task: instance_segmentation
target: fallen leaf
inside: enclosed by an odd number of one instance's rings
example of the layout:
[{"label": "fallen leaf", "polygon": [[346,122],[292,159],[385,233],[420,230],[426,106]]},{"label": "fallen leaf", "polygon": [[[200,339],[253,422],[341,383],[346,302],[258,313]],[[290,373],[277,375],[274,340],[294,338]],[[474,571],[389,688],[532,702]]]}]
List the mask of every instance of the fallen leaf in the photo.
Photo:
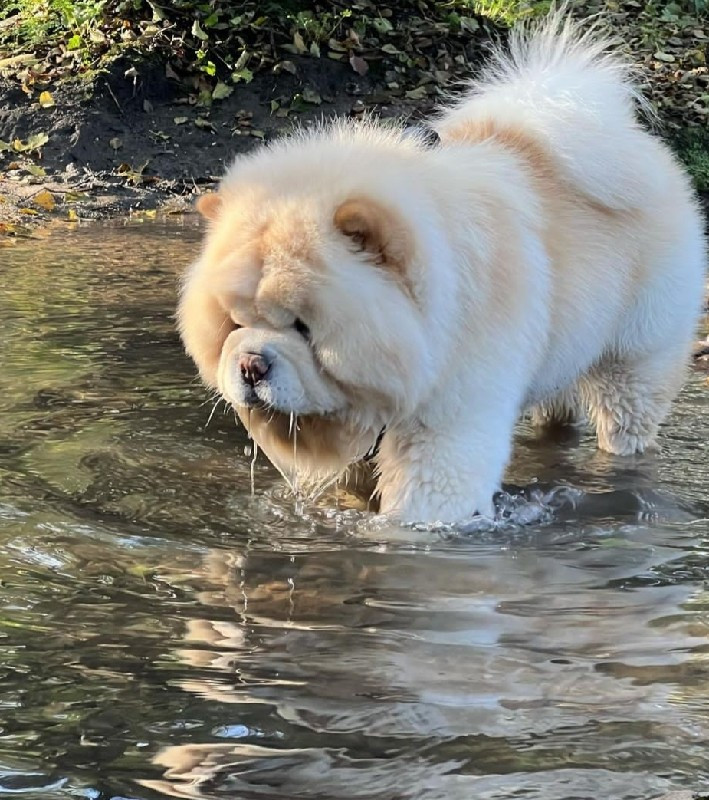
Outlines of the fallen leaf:
[{"label": "fallen leaf", "polygon": [[67,217],[68,221],[74,222],[79,220],[79,217],[75,209],[71,208],[69,208],[67,213]]},{"label": "fallen leaf", "polygon": [[119,150],[123,145],[122,141],[119,137],[115,137],[111,139],[110,138],[109,143],[110,147],[115,151]]},{"label": "fallen leaf", "polygon": [[297,52],[300,54],[307,52],[307,48],[303,39],[302,35],[297,31],[293,34],[293,44]]},{"label": "fallen leaf", "polygon": [[427,97],[427,91],[425,86],[420,86],[408,91],[404,94],[408,99],[417,100],[423,99]]},{"label": "fallen leaf", "polygon": [[45,189],[42,189],[33,199],[33,203],[49,213],[54,210],[56,206],[56,202],[52,193]]},{"label": "fallen leaf", "polygon": [[319,105],[322,103],[322,99],[320,95],[312,89],[310,87],[306,87],[302,93],[302,97],[305,102],[311,104],[315,105]]},{"label": "fallen leaf", "polygon": [[192,35],[193,35],[203,41],[207,41],[209,37],[207,33],[203,30],[198,20],[195,19],[191,29]]},{"label": "fallen leaf", "polygon": [[32,54],[20,54],[15,56],[0,59],[0,70],[11,68],[22,65],[26,66],[36,64],[39,60]]},{"label": "fallen leaf", "polygon": [[350,64],[355,72],[362,76],[363,76],[367,73],[369,69],[369,65],[367,63],[362,57],[352,54],[349,60]]},{"label": "fallen leaf", "polygon": [[152,113],[154,109],[153,104],[147,99],[146,98],[143,102],[143,108],[144,112],[148,113]]},{"label": "fallen leaf", "polygon": [[179,125],[185,124],[188,120],[188,117],[184,116],[175,116],[173,120],[174,124]]},{"label": "fallen leaf", "polygon": [[19,213],[24,215],[31,216],[36,216],[40,213],[37,210],[24,207],[26,208],[21,208],[19,209]]},{"label": "fallen leaf", "polygon": [[277,74],[282,71],[286,71],[294,75],[297,73],[297,69],[295,65],[292,61],[288,60],[284,60],[279,62],[274,66],[273,70],[275,74]]},{"label": "fallen leaf", "polygon": [[372,23],[375,29],[380,35],[388,33],[393,30],[393,24],[383,17],[372,18]]},{"label": "fallen leaf", "polygon": [[233,88],[222,82],[218,82],[213,91],[212,92],[212,99],[217,100],[221,100],[226,98],[230,96],[233,92]]},{"label": "fallen leaf", "polygon": [[151,0],[147,0],[149,7],[151,8],[153,21],[157,22],[162,21],[166,18],[165,14],[159,6]]},{"label": "fallen leaf", "polygon": [[215,129],[212,123],[208,120],[202,117],[197,117],[194,121],[195,126],[201,129],[206,129],[216,133]]},{"label": "fallen leaf", "polygon": [[234,71],[231,76],[231,80],[235,83],[241,82],[248,83],[252,82],[253,76],[253,72],[245,67],[237,71]]},{"label": "fallen leaf", "polygon": [[45,108],[55,107],[55,102],[52,95],[49,91],[42,91],[39,96],[39,103],[40,107]]},{"label": "fallen leaf", "polygon": [[655,59],[666,63],[671,63],[676,61],[675,57],[671,54],[663,52],[657,52],[653,55]]},{"label": "fallen leaf", "polygon": [[36,177],[46,177],[46,172],[44,168],[38,165],[34,164],[28,164],[25,168],[29,173]]},{"label": "fallen leaf", "polygon": [[49,140],[49,136],[43,132],[30,136],[27,140],[23,141],[19,139],[15,139],[12,144],[13,149],[17,152],[24,152],[38,149],[44,145]]}]

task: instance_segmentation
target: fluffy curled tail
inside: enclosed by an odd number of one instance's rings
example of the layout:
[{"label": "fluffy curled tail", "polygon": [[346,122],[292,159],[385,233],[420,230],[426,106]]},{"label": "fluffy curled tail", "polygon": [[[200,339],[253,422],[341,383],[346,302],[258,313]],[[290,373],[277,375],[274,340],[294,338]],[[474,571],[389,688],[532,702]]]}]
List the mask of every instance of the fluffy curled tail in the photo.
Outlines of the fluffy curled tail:
[{"label": "fluffy curled tail", "polygon": [[469,122],[483,122],[531,137],[548,149],[569,179],[594,200],[614,209],[627,209],[640,205],[648,186],[637,177],[648,172],[640,163],[647,155],[642,144],[648,137],[640,130],[637,111],[651,109],[634,84],[635,70],[625,59],[613,51],[611,39],[601,34],[597,26],[584,27],[572,20],[563,6],[541,22],[513,30],[507,44],[494,47],[487,65],[460,102],[443,114],[439,130]]},{"label": "fluffy curled tail", "polygon": [[479,80],[471,82],[472,93],[483,94],[503,86],[514,89],[529,100],[534,99],[548,103],[572,102],[589,107],[615,120],[633,119],[639,105],[647,113],[651,108],[635,86],[636,69],[615,51],[613,40],[602,33],[598,24],[583,24],[572,20],[565,6],[559,10],[553,11],[541,22],[517,26],[511,32],[506,46],[499,45],[493,48],[487,66]]}]

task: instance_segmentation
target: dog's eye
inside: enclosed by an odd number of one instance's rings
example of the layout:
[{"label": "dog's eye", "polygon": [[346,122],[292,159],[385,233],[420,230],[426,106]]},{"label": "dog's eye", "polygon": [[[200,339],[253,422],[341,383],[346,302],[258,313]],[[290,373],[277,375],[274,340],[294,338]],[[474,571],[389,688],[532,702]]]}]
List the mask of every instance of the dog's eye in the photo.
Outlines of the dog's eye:
[{"label": "dog's eye", "polygon": [[294,329],[302,336],[307,340],[311,339],[310,338],[310,329],[300,318],[296,318],[293,324]]}]

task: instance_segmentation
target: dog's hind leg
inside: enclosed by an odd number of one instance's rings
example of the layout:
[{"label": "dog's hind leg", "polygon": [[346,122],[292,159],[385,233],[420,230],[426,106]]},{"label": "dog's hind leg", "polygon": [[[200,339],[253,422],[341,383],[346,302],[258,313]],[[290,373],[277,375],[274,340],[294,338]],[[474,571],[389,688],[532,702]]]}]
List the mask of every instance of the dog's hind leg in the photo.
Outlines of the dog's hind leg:
[{"label": "dog's hind leg", "polygon": [[608,358],[596,365],[579,382],[580,394],[587,407],[589,416],[596,428],[598,448],[617,455],[629,455],[643,452],[654,443],[659,426],[667,414],[671,403],[681,386],[687,370],[688,357],[682,348],[673,348],[666,351],[638,357]]}]

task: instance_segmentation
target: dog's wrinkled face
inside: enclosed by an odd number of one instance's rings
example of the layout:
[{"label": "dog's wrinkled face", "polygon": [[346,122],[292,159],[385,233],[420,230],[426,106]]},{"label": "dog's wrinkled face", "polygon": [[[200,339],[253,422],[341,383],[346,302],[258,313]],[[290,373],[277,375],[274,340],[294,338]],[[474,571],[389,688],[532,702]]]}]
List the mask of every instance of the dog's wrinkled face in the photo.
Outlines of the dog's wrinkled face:
[{"label": "dog's wrinkled face", "polygon": [[394,210],[365,197],[334,198],[306,193],[268,195],[263,188],[238,187],[202,197],[197,208],[211,223],[202,256],[185,277],[178,312],[179,326],[187,350],[198,365],[202,378],[234,406],[252,436],[284,473],[300,472],[319,480],[339,472],[366,453],[389,418],[416,402],[426,370],[425,332],[412,281],[414,236]]}]

